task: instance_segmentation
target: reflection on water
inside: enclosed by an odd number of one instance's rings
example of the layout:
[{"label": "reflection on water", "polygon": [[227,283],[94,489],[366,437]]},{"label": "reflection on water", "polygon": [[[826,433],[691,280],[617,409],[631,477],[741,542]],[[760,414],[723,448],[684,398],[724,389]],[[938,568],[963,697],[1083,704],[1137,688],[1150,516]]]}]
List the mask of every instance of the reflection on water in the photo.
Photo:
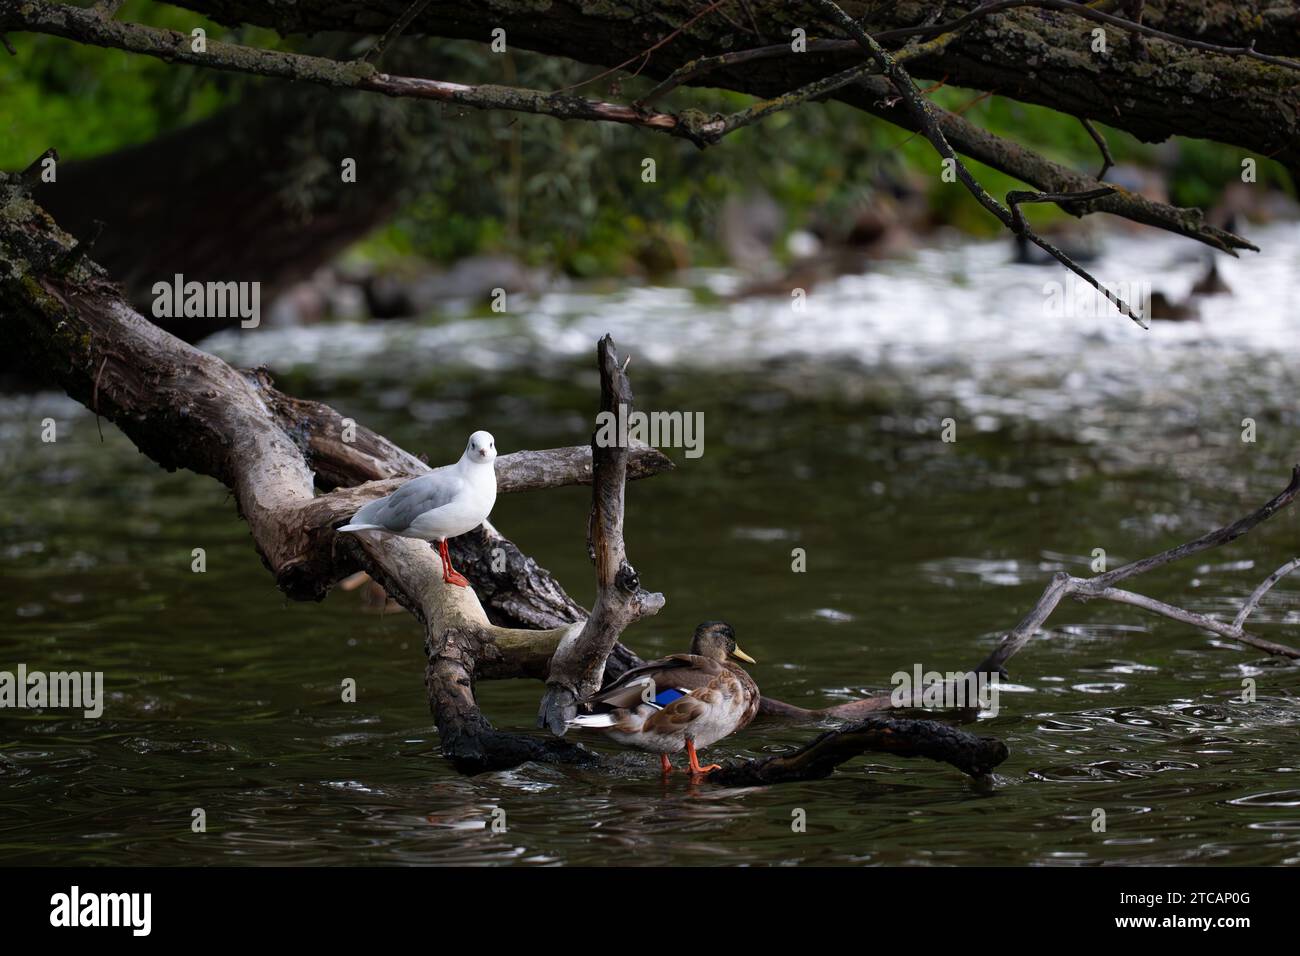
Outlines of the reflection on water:
[{"label": "reflection on water", "polygon": [[[406,614],[367,615],[352,594],[332,594],[326,607],[287,603],[271,585],[225,490],[204,477],[164,473],[68,399],[45,394],[0,399],[4,522],[0,545],[0,668],[103,669],[109,701],[98,722],[63,711],[0,711],[0,858],[9,862],[256,863],[1058,863],[1300,863],[1297,667],[1121,606],[1062,605],[1050,630],[1014,659],[999,714],[977,728],[1008,741],[1012,755],[987,782],[938,765],[871,755],[816,783],[737,791],[661,777],[649,755],[618,755],[610,772],[531,766],[466,780],[442,762],[423,702],[421,638]],[[1266,253],[1220,267],[1235,294],[1204,301],[1202,322],[1141,330],[1115,315],[1044,317],[1042,285],[1064,273],[1008,264],[1003,244],[953,246],[811,290],[805,314],[781,300],[724,303],[736,277],[700,274],[693,289],[642,288],[549,295],[520,305],[522,314],[226,334],[211,346],[232,361],[269,364],[290,390],[323,398],[433,460],[452,459],[473,427],[491,427],[503,449],[583,442],[591,430],[594,338],[609,330],[629,355],[641,407],[705,412],[705,456],[629,489],[629,550],[645,582],[668,595],[666,611],[625,635],[643,656],[682,651],[696,622],[721,617],[734,623],[765,691],[796,704],[822,706],[886,687],[895,670],[970,666],[1017,620],[1055,570],[1085,573],[1099,547],[1112,564],[1163,548],[1242,514],[1280,489],[1297,454],[1295,318],[1300,232],[1288,225],[1256,234]],[[1139,590],[1228,617],[1264,575],[1295,554],[1300,518],[1285,512],[1237,544],[1135,582]],[[592,582],[582,539],[588,493],[570,489],[499,500],[495,521],[584,600]],[[1203,268],[1187,242],[1116,238],[1097,273],[1116,282],[1147,273],[1177,299]],[[501,727],[531,728],[540,686],[522,681],[480,685],[483,707]],[[1265,637],[1300,642],[1300,578],[1278,585],[1251,620]],[[818,729],[757,724],[711,751],[711,758],[776,752],[814,736]],[[39,422],[58,420],[58,443],[41,444]],[[341,680],[357,680],[358,703],[339,702]],[[938,441],[941,420],[956,420],[958,442]],[[207,572],[190,571],[192,548],[206,548]],[[1258,422],[1258,442],[1239,440],[1244,417]],[[806,549],[807,573],[790,572],[794,547]],[[791,832],[794,809],[807,811],[807,833]],[[190,831],[194,809],[206,811],[207,833]],[[1091,831],[1096,807],[1107,810],[1107,832]],[[1242,703],[1243,678],[1256,683],[1258,700]]]}]

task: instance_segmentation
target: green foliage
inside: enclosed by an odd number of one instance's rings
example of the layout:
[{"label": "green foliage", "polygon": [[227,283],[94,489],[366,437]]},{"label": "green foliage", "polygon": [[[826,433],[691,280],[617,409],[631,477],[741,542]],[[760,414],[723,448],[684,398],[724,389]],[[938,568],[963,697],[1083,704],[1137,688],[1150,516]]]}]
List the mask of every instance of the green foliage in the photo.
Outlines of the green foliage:
[{"label": "green foliage", "polygon": [[[86,158],[150,139],[159,134],[211,114],[228,100],[241,81],[236,77],[42,35],[14,34],[9,36],[18,56],[0,55],[0,165],[4,169],[21,169],[52,145],[63,159]],[[197,26],[206,29],[208,36],[235,39],[272,47],[278,40],[273,32],[254,29],[231,31],[189,11],[143,0],[127,0],[117,18],[187,33]],[[91,6],[90,0],[83,0],[75,6]]]}]

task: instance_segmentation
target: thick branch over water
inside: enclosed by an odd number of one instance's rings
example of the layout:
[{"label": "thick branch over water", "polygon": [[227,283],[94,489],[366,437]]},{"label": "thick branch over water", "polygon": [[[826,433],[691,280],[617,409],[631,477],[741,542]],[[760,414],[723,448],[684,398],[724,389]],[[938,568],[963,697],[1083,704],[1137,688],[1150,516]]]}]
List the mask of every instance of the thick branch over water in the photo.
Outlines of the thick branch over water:
[{"label": "thick branch over water", "polygon": [[[555,737],[502,732],[492,727],[473,697],[476,678],[547,677],[558,646],[577,648],[565,686],[578,690],[637,661],[615,640],[622,626],[663,601],[631,585],[621,532],[623,484],[628,477],[660,471],[667,460],[649,448],[596,448],[595,478],[581,449],[565,449],[501,457],[505,491],[592,481],[595,504],[593,543],[598,559],[598,604],[591,621],[551,578],[489,526],[456,540],[475,590],[445,584],[431,549],[422,542],[371,533],[333,537],[332,524],[342,520],[340,505],[357,489],[345,488],[316,497],[309,459],[320,460],[328,487],[376,474],[417,473],[428,467],[384,438],[359,428],[356,444],[336,440],[337,413],[323,405],[295,400],[276,391],[263,369],[244,373],[164,332],[132,311],[98,266],[83,257],[69,268],[54,268],[75,245],[37,206],[0,179],[0,297],[6,343],[50,373],[72,396],[120,427],[139,449],[166,468],[188,468],[229,485],[264,562],[290,597],[318,598],[342,575],[361,567],[424,625],[429,701],[445,755],[464,773],[511,767],[528,759],[596,766],[599,756]],[[611,341],[601,343],[606,405],[631,396]],[[491,621],[478,592],[487,592],[500,618],[549,619],[553,626],[537,629],[502,626]],[[492,552],[502,546],[511,551],[506,578],[493,569]]]},{"label": "thick branch over water", "polygon": [[[529,112],[561,119],[622,123],[679,136],[704,146],[772,113],[832,94],[898,125],[948,140],[953,148],[1054,195],[1096,191],[1099,182],[1055,164],[1024,146],[1000,139],[943,110],[929,107],[934,130],[920,123],[911,96],[898,97],[884,78],[867,76],[872,63],[856,62],[854,40],[812,39],[807,54],[793,54],[786,43],[722,53],[735,39],[721,34],[709,41],[720,19],[693,9],[658,41],[613,62],[617,65],[641,64],[637,72],[657,77],[671,64],[670,81],[635,105],[594,101],[564,91],[548,92],[380,73],[368,59],[343,62],[322,57],[229,44],[212,37],[203,53],[195,52],[186,34],[106,19],[89,10],[35,0],[0,0],[0,29],[35,31],[211,68],[489,109]],[[1205,19],[1183,24],[1175,11],[1148,10],[1144,26],[1070,2],[1026,2],[988,4],[973,15],[925,28],[904,23],[909,12],[868,4],[868,25],[883,42],[950,31],[890,54],[896,70],[904,62],[924,76],[928,67],[955,85],[970,59],[961,52],[966,43],[978,47],[977,73],[994,70],[1003,55],[1022,82],[1018,87],[977,81],[965,84],[1013,96],[1071,95],[1078,86],[1104,82],[1114,69],[1131,69],[1135,76],[1124,80],[1149,96],[1151,87],[1165,87],[1168,104],[1212,100],[1188,115],[1188,125],[1146,138],[1162,139],[1172,134],[1216,136],[1206,128],[1221,100],[1246,88],[1254,94],[1230,119],[1240,123],[1242,109],[1258,107],[1273,91],[1279,106],[1262,119],[1261,134],[1274,138],[1263,152],[1296,166],[1291,151],[1300,129],[1295,107],[1300,74],[1285,61],[1252,48],[1263,40],[1280,49],[1297,37],[1276,30],[1243,36],[1226,32],[1227,44],[1204,40]],[[1076,215],[1100,210],[1188,236],[1228,252],[1256,248],[1244,239],[1205,224],[1202,215],[1118,190],[1106,199],[1062,204]],[[706,81],[757,94],[762,100],[729,116],[709,116],[689,108],[675,114],[652,111],[647,105],[680,83]],[[509,22],[511,41],[586,60],[619,49],[626,18],[607,24],[600,10],[583,8],[580,15],[587,30],[595,22],[610,30],[612,43],[552,50],[533,34],[536,22],[513,23],[511,3],[497,3],[485,30]],[[1103,57],[1089,54],[1088,21],[1125,25],[1115,40],[1141,30],[1172,48],[1162,63],[1123,47]],[[446,35],[475,20],[477,10],[459,10],[459,16],[437,18],[443,4],[427,3],[396,10],[384,27]],[[276,8],[267,24],[288,32],[307,20],[356,17],[355,23],[330,22],[337,29],[373,29],[369,16],[304,0],[292,9]],[[1091,103],[1046,103],[1087,121],[1091,117],[1120,127],[1146,100],[1128,96],[1125,111],[1112,105],[1119,94],[1108,90]],[[771,19],[812,31],[824,0],[809,0],[792,10],[766,11]],[[261,23],[268,11],[242,0],[194,4],[222,20],[229,14]],[[1023,84],[1024,63],[1040,64],[1080,74],[1073,82]],[[643,2],[643,19],[665,22],[680,4]],[[1034,235],[1030,238],[1097,286],[1086,272]],[[1164,100],[1142,118],[1163,122],[1171,112]],[[1239,60],[1282,77],[1246,75]],[[1217,135],[1224,142],[1250,146],[1243,133]],[[703,42],[718,45],[712,52],[680,58]],[[554,4],[547,19],[568,16],[566,4]],[[1078,30],[1047,30],[1076,17]],[[1007,223],[990,196],[979,199]],[[1230,32],[1238,21],[1230,16],[1217,28]],[[1276,138],[1278,124],[1293,129],[1289,137]],[[1186,39],[1170,39],[1183,26]]]},{"label": "thick branch over water", "polygon": [[[1249,57],[1194,48],[1196,43],[1245,48],[1291,60],[1300,59],[1300,25],[1289,6],[1258,0],[1149,0],[1143,5],[1142,24],[1185,39],[1182,43],[1150,36],[1139,41],[1130,29],[1096,23],[1077,12],[1020,6],[980,18],[939,50],[908,67],[915,76],[1005,96],[1106,123],[1152,143],[1176,135],[1214,139],[1276,158],[1295,171],[1300,160],[1300,112],[1296,71]],[[529,0],[466,4],[434,0],[406,27],[406,34],[463,38],[488,43],[493,28],[505,27],[510,45],[611,67],[630,62],[642,75],[662,80],[689,61],[733,51],[744,41],[729,18],[716,13],[698,18],[702,5],[691,0],[629,0],[613,5],[554,0],[540,17]],[[307,0],[273,5],[260,0],[178,0],[183,5],[227,24],[254,23],[284,32],[340,31],[382,34],[407,11],[409,0],[381,0],[363,5]],[[847,43],[837,49],[732,63],[697,80],[770,99],[854,64],[862,57]],[[900,38],[925,20],[933,4],[872,0],[843,5],[873,36]],[[801,28],[818,41],[818,7],[810,0],[750,0],[764,34],[788,46],[792,29]],[[946,22],[979,8],[978,0],[953,0],[944,7]],[[1100,26],[1108,35],[1108,54],[1092,53],[1092,30]],[[864,97],[850,87],[835,94],[859,106]]]}]

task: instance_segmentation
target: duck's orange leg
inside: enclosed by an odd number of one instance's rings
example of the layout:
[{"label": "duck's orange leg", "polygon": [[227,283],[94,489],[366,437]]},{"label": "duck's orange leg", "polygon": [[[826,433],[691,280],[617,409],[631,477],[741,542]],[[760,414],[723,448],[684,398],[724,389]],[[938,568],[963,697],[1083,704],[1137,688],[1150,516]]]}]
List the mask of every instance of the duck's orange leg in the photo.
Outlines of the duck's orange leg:
[{"label": "duck's orange leg", "polygon": [[665,775],[670,774],[674,771],[666,753],[661,753],[661,765],[662,771]]},{"label": "duck's orange leg", "polygon": [[711,764],[707,766],[701,766],[698,761],[698,757],[692,738],[686,737],[686,746],[689,762],[689,769],[692,774],[702,775],[721,768],[720,764]]}]

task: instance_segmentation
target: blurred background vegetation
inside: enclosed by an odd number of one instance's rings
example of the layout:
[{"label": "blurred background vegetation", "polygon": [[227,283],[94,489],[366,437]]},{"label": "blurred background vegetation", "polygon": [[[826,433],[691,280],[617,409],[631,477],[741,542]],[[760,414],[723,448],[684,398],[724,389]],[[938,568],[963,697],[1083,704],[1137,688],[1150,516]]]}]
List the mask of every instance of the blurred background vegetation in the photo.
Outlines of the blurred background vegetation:
[{"label": "blurred background vegetation", "polygon": [[[924,191],[932,223],[990,235],[1001,227],[958,187],[939,182],[937,158],[927,141],[838,103],[810,104],[738,132],[720,145],[703,152],[686,142],[629,128],[505,113],[485,113],[362,94],[336,94],[352,98],[348,110],[331,114],[397,125],[409,154],[409,175],[394,183],[402,198],[400,214],[362,243],[358,254],[381,263],[410,256],[444,263],[474,254],[503,253],[583,278],[656,270],[656,257],[673,257],[664,267],[716,264],[724,259],[714,225],[727,196],[767,194],[783,211],[783,232],[852,218],[843,214],[868,204],[882,184],[907,183]],[[285,84],[199,69],[46,37],[18,36],[19,57],[0,56],[0,168],[21,169],[52,144],[66,161],[91,157],[146,141],[251,98],[280,94]],[[522,52],[495,54],[479,43],[406,39],[385,63],[460,82],[496,82],[549,90],[571,87],[604,72],[598,68]],[[968,90],[946,87],[932,93],[935,102],[1066,165],[1096,171],[1099,151],[1075,118]],[[1122,132],[1100,126],[1118,164],[1159,169],[1174,204],[1212,207],[1224,185],[1239,178],[1244,151],[1203,141],[1144,145]],[[255,28],[229,30],[189,12],[144,0],[128,0],[119,18],[185,31],[201,25],[212,38],[349,57],[367,48],[370,37],[289,38]],[[750,98],[725,91],[682,89],[662,107],[728,111],[743,107]],[[631,100],[648,89],[647,82],[610,75],[578,88],[586,96]],[[975,163],[976,174],[995,196],[1023,184]],[[1292,190],[1289,178],[1278,165],[1259,157],[1259,182]],[[1036,207],[1029,211],[1038,222],[1065,217],[1054,208]],[[655,158],[657,182],[641,182],[641,161]],[[346,148],[348,129],[320,130]],[[321,141],[303,144],[304,155],[321,147]]]}]

